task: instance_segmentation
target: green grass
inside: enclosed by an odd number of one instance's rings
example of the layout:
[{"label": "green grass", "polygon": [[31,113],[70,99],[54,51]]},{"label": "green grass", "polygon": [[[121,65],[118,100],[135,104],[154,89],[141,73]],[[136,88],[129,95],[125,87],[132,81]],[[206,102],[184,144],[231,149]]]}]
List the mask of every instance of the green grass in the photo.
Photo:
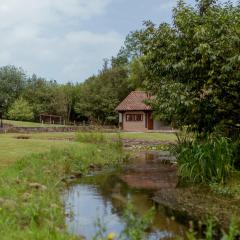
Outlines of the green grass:
[{"label": "green grass", "polygon": [[[32,138],[30,139],[17,139],[16,137],[23,136],[27,136],[22,134],[0,134],[0,168],[6,166],[27,155],[34,153],[40,153],[49,151],[52,148],[62,149],[66,147],[78,147],[80,148],[85,145],[74,142],[58,140],[47,140],[50,138],[58,137],[60,140],[63,135],[57,134],[36,134],[26,135]],[[66,134],[64,134],[64,137],[69,136]]]},{"label": "green grass", "polygon": [[[120,133],[121,138],[134,139],[148,140],[155,141],[176,141],[177,139],[176,135],[173,133],[132,133],[122,132],[124,133]],[[112,135],[110,134],[109,134],[110,136]]]},{"label": "green grass", "polygon": [[[73,139],[76,137],[76,133],[70,132],[65,132],[63,133],[42,133],[20,134],[16,134],[12,133],[6,134],[0,134],[0,167],[5,166],[12,163],[18,159],[32,153],[40,153],[48,151],[52,148],[57,148],[61,149],[68,146],[75,146],[80,147],[85,144],[80,144],[73,141],[69,141],[69,139]],[[104,138],[110,139],[119,137],[124,138],[134,139],[149,140],[170,141],[174,141],[176,138],[174,134],[168,133],[120,133],[120,135],[117,133],[103,133]],[[91,142],[92,137],[93,139],[92,133],[81,133],[79,137],[83,137],[85,142]],[[20,136],[27,136],[31,139],[16,139]],[[96,140],[96,136],[94,136],[94,141]],[[104,139],[100,138],[100,142]],[[88,141],[85,140],[88,138]]]},{"label": "green grass", "polygon": [[76,140],[80,142],[89,143],[93,143],[97,144],[101,143],[105,143],[110,139],[106,137],[106,135],[100,132],[80,132],[76,134]]},{"label": "green grass", "polygon": [[[65,146],[54,148],[47,152],[27,155],[10,166],[0,170],[0,228],[1,240],[9,240],[13,239],[22,240],[34,239],[38,240],[47,239],[53,240],[76,239],[80,238],[70,236],[66,231],[64,221],[65,216],[61,200],[61,193],[66,184],[61,180],[74,173],[85,174],[89,172],[89,166],[93,164],[100,166],[116,166],[125,159],[125,155],[121,146],[116,143],[91,144],[69,143],[63,142]],[[28,149],[25,153],[39,150],[35,147],[42,141],[45,148],[51,141],[40,140],[31,140],[27,143],[28,140],[14,140],[5,136],[1,139],[10,151],[16,148],[21,152],[21,149]],[[12,141],[12,145],[7,145],[11,143]]]},{"label": "green grass", "polygon": [[24,134],[18,133],[14,133],[0,134],[0,139],[3,138],[15,138],[19,136],[27,136],[32,139],[50,140],[65,140],[72,139],[76,137],[76,133],[74,132],[44,132],[40,133],[28,133]]},{"label": "green grass", "polygon": [[[1,239],[5,240],[16,239],[55,239],[77,239],[66,233],[64,223],[64,213],[61,201],[61,192],[65,185],[61,180],[62,179],[73,173],[78,173],[87,174],[90,165],[95,164],[98,166],[115,166],[122,163],[126,156],[122,148],[121,142],[112,142],[111,138],[118,138],[120,134],[82,133],[78,134],[78,141],[70,141],[67,139],[76,137],[76,133],[36,133],[32,134],[0,134],[0,229]],[[167,138],[161,134],[138,134],[122,133],[121,137],[128,138],[156,140],[162,140]],[[30,138],[28,139],[17,139],[22,136]],[[31,186],[37,186],[41,186],[37,189]]]},{"label": "green grass", "polygon": [[[176,141],[177,139],[176,135],[173,133],[138,133],[124,132],[106,133],[102,132],[102,135],[109,139],[117,138],[118,139],[119,137],[123,139],[133,139],[138,140],[155,141]],[[88,138],[88,134],[90,139],[91,137],[92,132],[84,132],[83,134],[82,132],[80,137]],[[96,133],[95,131],[94,133]]]},{"label": "green grass", "polygon": [[[148,140],[171,141],[176,141],[177,139],[175,134],[173,133],[139,133],[125,132],[121,132],[120,134],[122,138],[137,139]],[[4,120],[2,121],[6,124],[9,124],[18,127],[62,127],[65,125],[61,125],[55,124],[57,125],[48,124],[44,124],[33,122],[14,121],[12,120]],[[117,135],[114,133],[106,133],[106,135],[111,137]]]},{"label": "green grass", "polygon": [[12,120],[3,120],[3,123],[6,124],[12,125],[18,127],[61,127],[65,125],[53,124],[55,125],[51,124],[45,124],[34,122],[17,121]]}]

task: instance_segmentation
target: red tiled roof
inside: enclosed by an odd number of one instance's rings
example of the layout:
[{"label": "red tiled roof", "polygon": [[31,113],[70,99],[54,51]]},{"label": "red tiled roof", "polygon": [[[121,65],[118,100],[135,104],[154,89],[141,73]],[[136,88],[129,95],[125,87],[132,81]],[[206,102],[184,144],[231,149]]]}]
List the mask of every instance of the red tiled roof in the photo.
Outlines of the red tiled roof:
[{"label": "red tiled roof", "polygon": [[147,110],[151,110],[151,107],[145,104],[145,100],[149,99],[149,98],[146,92],[142,91],[133,91],[120,103],[116,109],[116,111],[126,111]]}]

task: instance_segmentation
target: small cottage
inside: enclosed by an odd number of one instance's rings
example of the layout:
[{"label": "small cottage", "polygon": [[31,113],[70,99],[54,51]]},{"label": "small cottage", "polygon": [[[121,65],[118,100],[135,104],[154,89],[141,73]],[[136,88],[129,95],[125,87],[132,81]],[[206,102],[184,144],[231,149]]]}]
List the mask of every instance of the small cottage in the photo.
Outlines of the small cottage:
[{"label": "small cottage", "polygon": [[150,106],[146,104],[146,99],[147,101],[150,97],[146,92],[142,91],[133,91],[120,103],[116,109],[116,110],[119,114],[119,125],[122,130],[127,131],[131,131],[142,132],[150,130],[159,130],[163,127],[163,123],[161,121],[153,119],[153,112]]}]

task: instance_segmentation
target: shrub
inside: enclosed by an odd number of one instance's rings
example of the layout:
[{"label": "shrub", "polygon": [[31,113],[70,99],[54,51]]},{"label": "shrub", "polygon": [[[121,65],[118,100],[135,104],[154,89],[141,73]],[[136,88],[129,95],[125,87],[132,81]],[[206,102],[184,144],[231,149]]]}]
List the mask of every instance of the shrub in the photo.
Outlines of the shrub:
[{"label": "shrub", "polygon": [[178,137],[178,145],[174,149],[179,165],[179,174],[183,180],[186,180],[192,182],[203,182],[207,183],[212,182],[224,183],[231,173],[233,169],[234,161],[234,144],[228,139],[223,137],[219,138],[211,138],[209,137],[205,140],[193,139],[185,137],[185,138]]},{"label": "shrub", "polygon": [[12,120],[23,121],[29,121],[33,120],[34,116],[33,110],[29,103],[25,100],[23,98],[19,98],[13,103],[8,112],[8,118]]}]

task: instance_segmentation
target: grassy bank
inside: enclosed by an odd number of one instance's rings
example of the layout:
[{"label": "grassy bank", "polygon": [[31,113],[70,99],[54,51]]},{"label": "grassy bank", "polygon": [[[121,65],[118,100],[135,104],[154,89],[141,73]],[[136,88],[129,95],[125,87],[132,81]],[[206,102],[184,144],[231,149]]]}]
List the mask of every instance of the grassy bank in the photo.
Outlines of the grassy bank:
[{"label": "grassy bank", "polygon": [[3,123],[6,124],[11,125],[17,127],[62,127],[66,125],[54,124],[55,125],[51,124],[44,124],[36,122],[31,122],[21,121],[7,120],[3,120]]},{"label": "grassy bank", "polygon": [[[176,134],[174,133],[160,133],[156,132],[142,133],[124,132],[121,132],[120,135],[122,138],[131,139],[137,139],[149,141],[176,141],[177,139]],[[114,137],[114,134],[109,133],[107,136],[112,137]]]},{"label": "grassy bank", "polygon": [[[75,147],[84,147],[84,143],[80,145],[73,141],[69,141],[69,139],[74,140],[76,137],[76,133],[69,132],[63,133],[42,133],[20,134],[16,134],[12,133],[6,134],[0,134],[0,168],[7,166],[13,163],[20,158],[33,153],[42,153],[48,151],[53,147],[59,149],[70,146]],[[103,133],[104,137],[110,140],[114,138],[116,139],[120,136],[121,138],[138,139],[142,140],[159,141],[172,141],[176,140],[176,136],[171,133],[116,133]],[[83,133],[87,136],[91,137],[91,133]],[[30,139],[21,139],[21,137],[25,137]]]},{"label": "grassy bank", "polygon": [[90,167],[97,166],[97,167],[117,165],[123,161],[125,156],[122,149],[121,144],[106,142],[102,144],[77,143],[71,144],[62,149],[58,148],[53,149],[45,153],[32,154],[24,157],[10,166],[3,169],[0,174],[0,227],[1,239],[7,240],[12,239],[76,239],[65,232],[64,220],[64,212],[60,197],[65,185],[64,180],[68,179],[68,176],[78,176],[89,172]]}]

